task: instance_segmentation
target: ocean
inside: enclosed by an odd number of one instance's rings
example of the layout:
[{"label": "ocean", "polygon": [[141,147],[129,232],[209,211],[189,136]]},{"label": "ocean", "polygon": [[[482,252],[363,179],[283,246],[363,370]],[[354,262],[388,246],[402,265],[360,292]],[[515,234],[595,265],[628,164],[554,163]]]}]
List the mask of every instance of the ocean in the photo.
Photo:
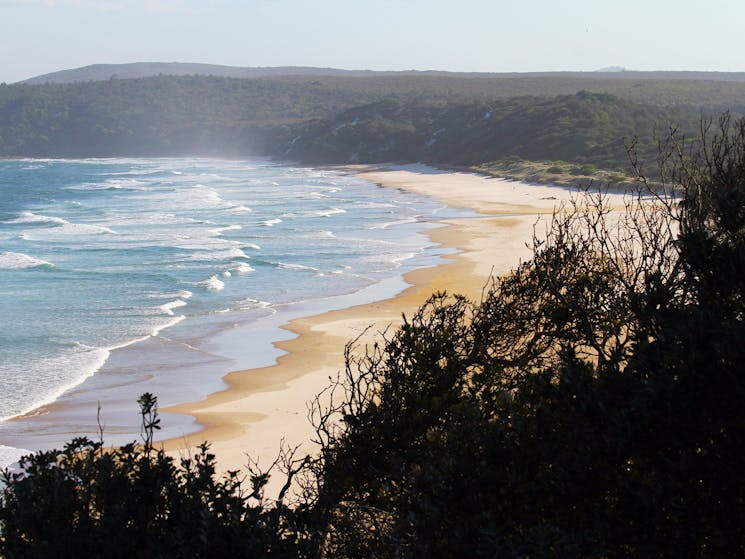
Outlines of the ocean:
[{"label": "ocean", "polygon": [[[265,160],[184,159],[1,160],[0,166],[0,466],[11,463],[30,447],[60,446],[74,434],[82,434],[79,424],[46,424],[32,413],[44,405],[86,398],[109,412],[106,442],[126,442],[137,438],[136,395],[147,390],[157,393],[162,405],[199,399],[223,386],[221,377],[230,370],[270,364],[278,355],[271,342],[289,334],[278,328],[290,318],[392,296],[406,287],[401,275],[412,269],[438,264],[444,251],[423,234],[441,218],[471,215],[421,196],[378,186],[340,171],[292,166]],[[191,419],[174,420],[174,429],[188,430]],[[95,404],[81,424],[95,422]],[[119,420],[118,411],[131,416],[131,422]],[[31,413],[30,420],[12,418]]]}]

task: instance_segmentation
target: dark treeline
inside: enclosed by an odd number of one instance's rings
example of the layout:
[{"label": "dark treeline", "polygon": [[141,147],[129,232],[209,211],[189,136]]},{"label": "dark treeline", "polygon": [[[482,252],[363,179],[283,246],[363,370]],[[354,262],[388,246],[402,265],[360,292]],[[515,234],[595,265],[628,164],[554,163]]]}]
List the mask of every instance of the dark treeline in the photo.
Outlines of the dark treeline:
[{"label": "dark treeline", "polygon": [[0,85],[0,155],[40,157],[150,156],[234,156],[265,155],[313,162],[386,161],[423,161],[438,164],[477,165],[512,156],[536,160],[565,160],[575,163],[589,163],[608,170],[625,166],[624,144],[638,136],[641,150],[653,145],[654,127],[663,135],[671,124],[695,132],[701,112],[726,110],[745,114],[745,83],[693,80],[617,79],[573,76],[453,77],[438,75],[394,75],[367,77],[291,76],[257,79],[240,79],[205,76],[163,76],[63,84]]},{"label": "dark treeline", "polygon": [[307,558],[524,557],[628,558],[739,557],[745,555],[745,452],[745,376],[745,120],[723,119],[694,145],[673,136],[661,147],[659,181],[652,190],[640,174],[637,193],[620,214],[612,214],[601,194],[589,195],[554,215],[547,239],[533,239],[533,257],[504,278],[495,278],[479,302],[438,293],[400,328],[366,349],[348,345],[345,371],[312,408],[318,453],[305,457],[281,454],[278,474],[288,481],[275,500],[262,495],[268,473],[255,470],[216,478],[214,460],[207,449],[179,463],[153,447],[152,436],[159,424],[153,396],[141,397],[144,444],[105,451],[100,443],[77,438],[65,450],[38,453],[22,459],[20,472],[6,472],[0,499],[0,554],[10,559],[53,557],[299,557]]}]

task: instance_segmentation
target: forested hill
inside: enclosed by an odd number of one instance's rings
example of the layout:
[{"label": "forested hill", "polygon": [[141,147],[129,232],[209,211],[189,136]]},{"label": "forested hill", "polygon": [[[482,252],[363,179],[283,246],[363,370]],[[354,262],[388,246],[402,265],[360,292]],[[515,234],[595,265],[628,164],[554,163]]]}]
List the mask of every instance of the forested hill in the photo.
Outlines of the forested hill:
[{"label": "forested hill", "polygon": [[668,109],[629,102],[608,94],[580,93],[549,98],[522,97],[486,102],[438,105],[383,101],[347,110],[331,118],[303,126],[285,153],[292,159],[331,162],[419,161],[443,164],[476,165],[512,156],[530,160],[564,160],[612,168],[627,164],[625,147],[637,137],[651,139],[655,134],[655,127],[674,122],[688,128],[694,128],[700,115],[688,111]]},{"label": "forested hill", "polygon": [[192,75],[243,78],[251,78],[285,76],[353,76],[394,74],[394,72],[380,72],[345,70],[330,68],[304,67],[242,67],[196,63],[162,62],[138,62],[125,64],[94,64],[83,67],[58,71],[33,77],[22,82],[27,84],[70,83],[116,79],[129,79],[165,75],[175,76]]},{"label": "forested hill", "polygon": [[247,79],[192,75],[34,85],[24,84],[0,85],[0,156],[73,157],[112,156],[172,156],[183,155],[228,156],[266,155],[310,162],[389,161],[424,161],[437,164],[480,165],[511,157],[547,161],[563,160],[569,163],[615,169],[626,164],[623,144],[639,136],[642,146],[651,146],[654,128],[663,133],[672,124],[696,132],[701,114],[729,111],[745,115],[745,82],[686,79],[621,79],[602,74],[517,75],[496,77],[489,75],[393,74],[364,76],[287,76]]}]

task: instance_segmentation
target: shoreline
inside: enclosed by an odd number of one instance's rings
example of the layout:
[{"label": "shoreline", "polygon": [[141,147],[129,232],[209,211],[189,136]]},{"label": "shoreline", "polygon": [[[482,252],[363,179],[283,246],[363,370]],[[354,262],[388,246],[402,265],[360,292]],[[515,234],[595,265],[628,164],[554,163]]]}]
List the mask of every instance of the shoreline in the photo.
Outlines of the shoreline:
[{"label": "shoreline", "polygon": [[330,379],[344,369],[344,344],[366,332],[359,342],[361,347],[379,337],[378,333],[399,326],[402,314],[411,315],[436,291],[464,295],[473,301],[480,298],[491,277],[504,275],[532,254],[527,246],[540,215],[551,215],[559,204],[571,198],[574,189],[558,186],[534,185],[469,173],[444,171],[420,165],[386,166],[344,166],[337,169],[382,186],[429,196],[448,206],[475,210],[480,217],[436,220],[440,226],[424,233],[442,248],[457,251],[442,256],[443,264],[408,272],[404,277],[409,286],[396,296],[376,302],[359,304],[306,317],[296,318],[280,327],[294,337],[272,344],[283,353],[271,366],[230,372],[222,379],[228,386],[202,400],[168,407],[161,410],[191,416],[202,429],[184,436],[161,441],[167,451],[177,454],[191,451],[205,440],[209,441],[220,471],[243,469],[250,458],[265,466],[271,464],[278,454],[281,440],[289,447],[297,447],[300,455],[314,451],[312,426],[307,418],[307,403],[330,384]]},{"label": "shoreline", "polygon": [[[350,188],[359,190],[370,203],[392,201],[391,207],[404,208],[413,203],[407,212],[378,210],[377,224],[371,228],[391,231],[379,234],[371,232],[370,236],[387,245],[386,238],[403,248],[401,264],[394,260],[393,269],[382,268],[372,284],[322,292],[312,292],[310,297],[265,298],[273,304],[248,298],[258,304],[224,314],[219,311],[185,321],[155,336],[151,335],[132,343],[119,345],[96,372],[52,401],[0,424],[0,466],[10,464],[8,456],[61,447],[74,436],[84,436],[98,441],[97,403],[100,407],[106,446],[125,444],[139,439],[140,424],[136,400],[145,391],[157,394],[161,408],[198,400],[225,387],[223,376],[230,371],[271,365],[282,352],[271,343],[296,335],[280,327],[296,317],[317,315],[326,311],[391,297],[408,287],[402,276],[405,272],[441,262],[445,252],[428,240],[425,231],[436,226],[435,220],[442,216],[454,217],[473,213],[449,211],[444,205],[419,197],[408,200],[399,192],[386,192],[367,181],[360,181],[344,171],[337,170],[327,173],[350,182]],[[165,414],[158,440],[183,438],[184,434],[198,432],[204,429],[189,415]],[[358,231],[352,224],[353,236],[364,237],[365,226]],[[309,171],[316,181],[316,175],[330,169],[321,168]],[[382,265],[388,264],[387,248],[383,246]],[[323,228],[333,227],[322,220],[315,222]]]}]

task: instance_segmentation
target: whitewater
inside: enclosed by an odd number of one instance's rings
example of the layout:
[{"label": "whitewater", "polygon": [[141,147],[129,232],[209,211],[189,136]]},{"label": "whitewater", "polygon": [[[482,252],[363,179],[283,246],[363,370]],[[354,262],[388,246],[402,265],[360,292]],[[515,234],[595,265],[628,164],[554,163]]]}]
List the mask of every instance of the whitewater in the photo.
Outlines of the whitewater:
[{"label": "whitewater", "polygon": [[[94,400],[110,413],[109,439],[134,440],[137,424],[118,421],[117,409],[130,414],[137,392],[155,391],[164,405],[200,398],[222,387],[220,378],[230,370],[267,364],[278,355],[272,346],[282,322],[293,316],[319,312],[360,300],[390,297],[405,286],[400,276],[411,269],[436,264],[443,252],[423,234],[437,219],[464,215],[424,197],[380,187],[337,170],[307,168],[260,160],[154,159],[91,159],[83,160],[0,160],[0,311],[0,466],[13,462],[31,444],[40,447],[59,446],[73,435],[91,435],[88,418],[72,425],[47,424],[37,411],[51,404]],[[231,334],[238,325],[253,325],[249,339]],[[96,408],[80,411],[95,420]]]}]

